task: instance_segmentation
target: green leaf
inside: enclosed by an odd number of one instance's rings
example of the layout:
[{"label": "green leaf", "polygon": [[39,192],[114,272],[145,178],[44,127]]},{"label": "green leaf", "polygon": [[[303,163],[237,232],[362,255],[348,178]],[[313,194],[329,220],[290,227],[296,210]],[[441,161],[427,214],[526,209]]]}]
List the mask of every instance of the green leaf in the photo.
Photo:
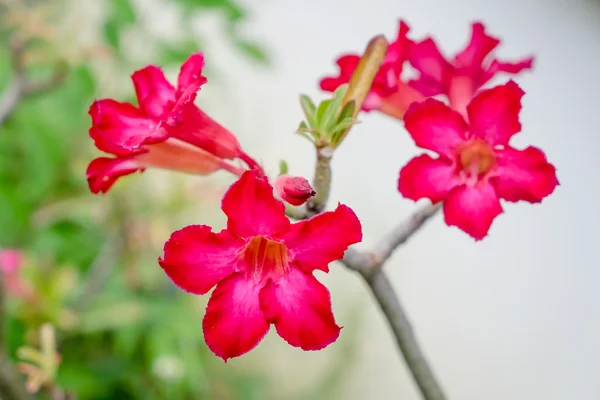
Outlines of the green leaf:
[{"label": "green leaf", "polygon": [[315,117],[316,107],[314,103],[309,97],[305,95],[301,95],[300,98],[301,106],[307,119],[308,123],[311,128],[315,128],[318,126],[316,122]]},{"label": "green leaf", "polygon": [[317,108],[316,115],[315,113],[316,124],[319,128],[320,127],[322,126],[322,122],[324,118],[326,112],[328,108],[332,101],[333,100],[329,99],[321,102]]},{"label": "green leaf", "polygon": [[104,28],[104,37],[107,43],[114,48],[118,50],[120,49],[120,25],[118,21],[111,19],[106,21]]},{"label": "green leaf", "polygon": [[352,118],[355,108],[356,103],[355,100],[352,100],[347,103],[346,103],[342,109],[338,118],[338,123],[343,120],[347,118]]},{"label": "green leaf", "polygon": [[127,27],[135,23],[136,21],[136,17],[135,12],[130,0],[111,0],[110,3],[111,6],[109,14],[104,26],[104,35],[106,42],[114,48],[118,50],[120,49],[120,40],[121,32]]},{"label": "green leaf", "polygon": [[296,132],[296,133],[303,134],[309,134],[315,139],[319,139],[321,135],[318,129],[312,129],[308,127],[305,121],[302,121],[299,126],[299,127]]},{"label": "green leaf", "polygon": [[342,85],[334,92],[334,96],[332,100],[328,104],[323,116],[319,122],[319,128],[326,132],[331,132],[335,126],[335,122],[337,121],[344,95],[347,89],[347,85]]},{"label": "green leaf", "polygon": [[314,143],[313,137],[312,139],[307,133],[306,133],[302,131],[296,131],[297,134],[305,138],[312,143]]},{"label": "green leaf", "polygon": [[134,8],[129,0],[111,0],[111,14],[114,20],[120,22],[124,25],[128,25],[136,23],[136,16]]},{"label": "green leaf", "polygon": [[339,143],[342,134],[349,128],[359,122],[353,118],[346,118],[338,123],[331,133],[330,141],[335,147]]},{"label": "green leaf", "polygon": [[286,161],[284,160],[280,160],[279,167],[279,171],[280,169],[279,175],[283,175],[288,173],[288,165]]},{"label": "green leaf", "polygon": [[251,59],[263,65],[270,65],[270,60],[266,51],[259,43],[242,39],[235,39],[235,46],[245,55]]}]

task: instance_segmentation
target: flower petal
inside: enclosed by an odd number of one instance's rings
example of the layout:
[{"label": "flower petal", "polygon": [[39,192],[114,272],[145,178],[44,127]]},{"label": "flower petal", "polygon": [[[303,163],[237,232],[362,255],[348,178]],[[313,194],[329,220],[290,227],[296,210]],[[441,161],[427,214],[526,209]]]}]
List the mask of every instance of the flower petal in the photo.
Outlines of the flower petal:
[{"label": "flower petal", "polygon": [[136,157],[142,165],[178,171],[191,174],[204,175],[208,175],[224,167],[224,162],[219,158],[201,149],[174,138],[170,138],[161,143],[146,146],[147,152]]},{"label": "flower petal", "polygon": [[145,113],[155,119],[160,119],[170,112],[176,100],[175,95],[175,89],[165,77],[163,72],[159,67],[151,65],[144,68],[133,73],[131,77],[134,85],[140,109]]},{"label": "flower petal", "polygon": [[290,252],[292,259],[307,272],[317,269],[327,272],[329,263],[342,258],[344,253],[350,245],[360,242],[362,238],[362,227],[355,213],[347,206],[339,204],[334,211],[325,212],[306,220],[293,224],[287,233],[282,236],[283,241]]},{"label": "flower petal", "polygon": [[219,282],[236,271],[239,260],[239,253],[244,244],[242,240],[232,237],[226,230],[219,233],[213,233],[210,226],[203,225],[193,225],[174,232],[164,246],[164,256],[159,259],[159,264],[172,281],[179,287],[188,292],[196,294],[205,294]]},{"label": "flower petal", "polygon": [[143,172],[145,170],[133,156],[132,157],[112,158],[102,157],[94,159],[89,165],[86,172],[88,184],[92,193],[96,194],[101,192],[105,194],[120,177],[139,171]]},{"label": "flower petal", "polygon": [[89,114],[92,119],[92,126],[89,131],[90,136],[94,139],[96,147],[100,150],[117,155],[127,155],[138,150],[144,143],[152,143],[164,140],[166,137],[160,132],[156,132],[157,128],[157,122],[146,116],[139,110],[132,105],[127,103],[121,103],[111,99],[105,99],[93,102],[89,110]]},{"label": "flower petal", "polygon": [[454,167],[449,161],[442,159],[436,159],[424,154],[410,160],[401,170],[398,185],[399,192],[406,198],[416,201],[423,198],[427,198],[436,203],[446,198],[449,192],[456,186],[462,183],[454,172]]},{"label": "flower petal", "polygon": [[489,67],[482,74],[478,83],[478,86],[481,86],[491,79],[495,74],[503,72],[513,75],[517,74],[524,70],[533,68],[534,57],[531,56],[519,61],[515,62],[504,62],[496,60],[493,60]]},{"label": "flower petal", "polygon": [[339,73],[337,77],[329,77],[323,78],[320,82],[320,86],[323,91],[333,92],[340,86],[349,82],[350,78],[352,74],[356,68],[360,59],[360,56],[352,54],[347,54],[337,59],[336,62],[339,68]]},{"label": "flower petal", "polygon": [[458,68],[465,69],[472,73],[477,73],[481,70],[481,66],[485,58],[500,42],[500,40],[486,34],[484,25],[480,22],[472,23],[472,29],[471,38],[469,43],[464,50],[457,54],[455,58],[456,65]]},{"label": "flower petal", "polygon": [[171,136],[201,148],[213,154],[217,157],[231,159],[240,157],[241,153],[241,147],[236,137],[230,132],[197,107],[194,103],[189,103],[176,111],[177,115],[176,122],[172,122],[167,124],[166,128]]},{"label": "flower petal", "polygon": [[240,179],[231,185],[222,200],[222,209],[228,217],[227,229],[233,234],[245,238],[262,235],[267,236],[287,231],[290,225],[290,221],[285,215],[285,205],[274,198],[272,186],[268,182],[266,178],[258,178],[256,170],[244,172]]},{"label": "flower petal", "polygon": [[298,268],[292,266],[287,275],[278,280],[269,282],[260,293],[260,304],[268,321],[274,324],[278,334],[287,342],[294,347],[299,347],[305,350],[320,350],[333,342],[338,338],[341,328],[336,324],[331,308],[331,301],[329,291],[311,275],[306,273]]},{"label": "flower petal", "polygon": [[493,184],[499,197],[512,202],[523,200],[533,203],[541,202],[543,198],[551,194],[559,183],[556,176],[556,171],[554,166],[548,162],[543,152],[535,147],[529,147],[524,150],[518,150],[511,148],[496,151],[496,160],[497,164],[495,175],[492,179]]},{"label": "flower petal", "polygon": [[202,325],[206,343],[213,353],[227,361],[227,359],[239,356],[253,349],[263,338],[269,330],[270,325],[260,307],[259,293],[263,286],[257,285],[251,280],[246,280],[242,274],[234,273],[217,285],[209,300]]},{"label": "flower petal", "polygon": [[202,74],[205,63],[203,53],[199,52],[191,55],[184,63],[181,67],[178,79],[178,92],[181,96],[181,93],[191,86],[195,88],[194,93],[198,90],[202,84],[206,83],[206,79]]},{"label": "flower petal", "polygon": [[435,43],[431,38],[410,45],[409,60],[412,66],[420,72],[420,77],[411,82],[411,86],[418,90],[425,96],[431,96],[446,92],[447,84],[452,67],[443,56]]},{"label": "flower petal", "polygon": [[405,127],[419,147],[433,151],[449,159],[454,158],[454,148],[465,140],[465,136],[467,129],[467,125],[462,116],[443,103],[433,99],[428,99],[419,103],[412,103],[404,115]]},{"label": "flower petal", "polygon": [[464,186],[455,188],[444,202],[443,206],[445,222],[450,226],[456,226],[477,240],[481,240],[486,236],[495,217],[502,213],[503,211],[493,186],[489,184],[484,184],[474,187]]},{"label": "flower petal", "polygon": [[498,86],[491,89],[485,90],[476,95],[467,107],[467,110],[472,134],[485,140],[492,145],[500,145],[507,146],[511,137],[522,129],[519,120],[519,113],[521,109],[521,99],[524,94],[523,90],[512,80],[504,85]]}]

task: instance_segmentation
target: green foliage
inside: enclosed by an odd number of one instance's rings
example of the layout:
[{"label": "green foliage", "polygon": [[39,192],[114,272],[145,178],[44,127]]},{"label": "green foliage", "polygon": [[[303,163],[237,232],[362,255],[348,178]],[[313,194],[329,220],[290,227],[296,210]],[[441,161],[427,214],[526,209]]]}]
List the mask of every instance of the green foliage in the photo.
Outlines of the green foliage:
[{"label": "green foliage", "polygon": [[341,142],[343,132],[344,132],[357,122],[353,115],[355,107],[355,102],[351,101],[342,105],[344,97],[346,93],[348,85],[341,85],[334,93],[332,98],[323,100],[317,107],[309,97],[301,94],[300,101],[306,120],[301,122],[296,132],[310,141],[315,143],[316,147],[329,146],[335,147]]}]

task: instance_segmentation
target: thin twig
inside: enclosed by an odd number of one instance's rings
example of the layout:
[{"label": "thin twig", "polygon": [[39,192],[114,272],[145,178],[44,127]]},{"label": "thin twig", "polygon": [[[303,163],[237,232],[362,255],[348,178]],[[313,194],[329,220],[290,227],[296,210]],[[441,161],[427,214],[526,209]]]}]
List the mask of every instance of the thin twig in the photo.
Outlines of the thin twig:
[{"label": "thin twig", "polygon": [[423,207],[404,220],[383,237],[373,250],[365,252],[360,252],[351,248],[346,252],[342,261],[349,268],[367,274],[374,274],[387,261],[398,247],[403,244],[414,234],[432,217],[441,209],[441,202]]},{"label": "thin twig", "polygon": [[12,84],[8,87],[0,97],[0,126],[10,116],[17,107],[23,98],[44,92],[58,86],[66,78],[67,69],[65,63],[57,63],[51,76],[45,79],[38,81],[32,81],[27,75],[25,60],[25,43],[18,39],[14,39],[10,45],[10,49],[12,56],[14,75]]},{"label": "thin twig", "polygon": [[419,388],[422,395],[425,400],[444,400],[446,399],[423,353],[411,326],[403,307],[388,278],[383,270],[379,269],[373,274],[365,274],[360,272],[378,303],[388,322],[396,339],[397,344],[403,355],[407,365],[413,376]]}]

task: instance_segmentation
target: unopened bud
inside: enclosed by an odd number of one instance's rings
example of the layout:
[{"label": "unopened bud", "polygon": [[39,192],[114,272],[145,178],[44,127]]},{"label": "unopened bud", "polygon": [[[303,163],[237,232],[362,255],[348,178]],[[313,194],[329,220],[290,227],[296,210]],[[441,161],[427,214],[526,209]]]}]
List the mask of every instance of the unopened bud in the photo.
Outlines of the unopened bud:
[{"label": "unopened bud", "polygon": [[316,192],[305,178],[301,177],[284,174],[276,178],[274,184],[274,190],[276,195],[281,199],[292,205],[297,206],[301,205],[317,193]]}]

